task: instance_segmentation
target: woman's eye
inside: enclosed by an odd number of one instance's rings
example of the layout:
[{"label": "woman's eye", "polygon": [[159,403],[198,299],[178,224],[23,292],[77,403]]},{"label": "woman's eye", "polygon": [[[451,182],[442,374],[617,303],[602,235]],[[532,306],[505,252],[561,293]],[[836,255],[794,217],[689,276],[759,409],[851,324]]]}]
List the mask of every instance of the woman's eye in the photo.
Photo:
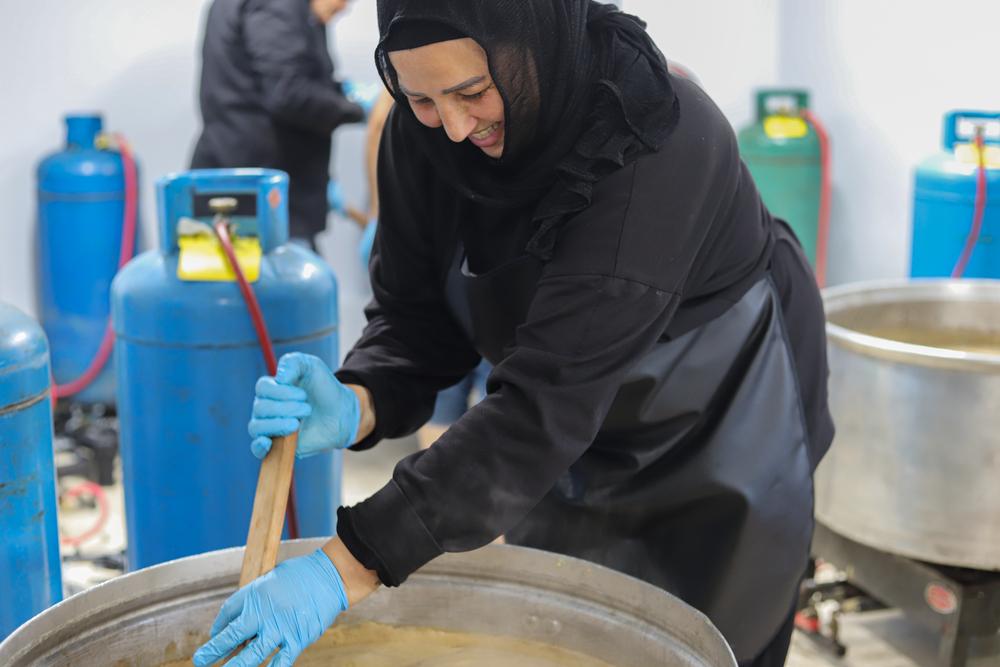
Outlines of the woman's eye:
[{"label": "woman's eye", "polygon": [[411,102],[416,105],[422,106],[426,106],[432,104],[432,101],[428,98],[421,98],[419,99],[411,99]]},{"label": "woman's eye", "polygon": [[473,101],[481,99],[485,94],[487,92],[488,88],[479,92],[471,94],[464,94],[460,96],[467,101]]}]

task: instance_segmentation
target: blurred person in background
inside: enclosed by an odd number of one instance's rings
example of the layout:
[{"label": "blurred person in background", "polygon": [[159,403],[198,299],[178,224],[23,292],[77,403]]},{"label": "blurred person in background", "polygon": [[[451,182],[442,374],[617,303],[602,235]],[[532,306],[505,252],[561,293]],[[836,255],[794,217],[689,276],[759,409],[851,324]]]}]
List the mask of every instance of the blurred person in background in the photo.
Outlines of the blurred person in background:
[{"label": "blurred person in background", "polygon": [[[475,369],[456,384],[442,390],[438,393],[430,420],[417,431],[417,438],[421,449],[428,448],[473,405],[484,399],[487,393],[486,384],[491,368],[490,363],[483,359]],[[386,121],[394,105],[394,100],[388,92],[384,90],[370,113],[366,137],[366,168],[369,186],[369,219],[360,243],[359,252],[362,264],[368,266],[376,232],[378,216],[378,190],[377,165],[380,142]]]},{"label": "blurred person in background", "polygon": [[200,103],[203,125],[191,162],[191,168],[225,168],[254,167],[279,169],[289,174],[290,235],[315,249],[315,236],[326,228],[332,132],[344,124],[364,121],[366,108],[348,98],[351,91],[334,78],[334,67],[328,47],[327,24],[347,7],[348,0],[214,0],[208,12],[203,41]]}]

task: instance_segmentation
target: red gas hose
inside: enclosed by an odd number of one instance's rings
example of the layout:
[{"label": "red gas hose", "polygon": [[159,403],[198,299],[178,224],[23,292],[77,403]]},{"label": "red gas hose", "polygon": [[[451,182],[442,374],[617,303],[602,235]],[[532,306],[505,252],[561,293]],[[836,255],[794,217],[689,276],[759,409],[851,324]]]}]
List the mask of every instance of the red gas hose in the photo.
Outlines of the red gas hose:
[{"label": "red gas hose", "polygon": [[980,235],[987,202],[987,180],[984,137],[982,127],[977,129],[975,140],[978,159],[978,169],[973,221],[972,226],[962,253],[953,270],[951,277],[958,279],[963,278],[972,254],[978,242]]},{"label": "red gas hose", "polygon": [[[277,361],[271,339],[258,301],[238,262],[234,248],[225,221],[219,220],[213,225],[222,248],[234,273],[251,318],[264,356],[267,372],[273,376],[277,371]],[[293,476],[290,487],[286,515],[289,539],[298,539],[299,535],[295,497],[295,485]]]},{"label": "red gas hose", "polygon": [[802,110],[801,115],[813,128],[816,133],[820,143],[821,179],[821,186],[820,207],[818,221],[816,256],[816,277],[818,285],[822,288],[826,286],[829,233],[832,193],[831,162],[829,135],[821,122],[810,110]]},{"label": "red gas hose", "polygon": [[[122,135],[118,134],[115,137],[122,158],[125,190],[124,195],[124,210],[121,245],[118,264],[119,270],[134,257],[137,222],[137,172],[133,156],[129,144]],[[105,331],[98,349],[87,368],[79,378],[62,385],[53,385],[52,393],[53,401],[80,393],[89,386],[101,373],[112,353],[114,344],[114,331],[109,317]]]},{"label": "red gas hose", "polygon": [[64,493],[62,497],[72,498],[88,492],[94,498],[99,508],[99,515],[93,526],[79,535],[73,536],[60,536],[62,544],[74,547],[78,547],[94,537],[100,534],[107,522],[110,515],[110,507],[105,493],[101,486],[93,482],[85,481],[70,488]]}]

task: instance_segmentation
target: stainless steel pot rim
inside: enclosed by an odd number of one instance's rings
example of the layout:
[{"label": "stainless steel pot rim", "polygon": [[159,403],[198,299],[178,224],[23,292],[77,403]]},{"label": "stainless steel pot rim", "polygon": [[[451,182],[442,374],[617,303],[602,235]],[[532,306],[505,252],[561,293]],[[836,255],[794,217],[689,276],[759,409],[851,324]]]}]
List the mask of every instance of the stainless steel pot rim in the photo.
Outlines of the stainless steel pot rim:
[{"label": "stainless steel pot rim", "polygon": [[[523,588],[550,601],[556,607],[570,600],[575,608],[603,611],[609,619],[631,624],[644,635],[658,636],[693,664],[736,665],[731,649],[709,619],[700,612],[649,583],[582,560],[521,547],[492,545],[467,554],[445,554],[412,575],[414,581],[450,580],[460,584],[469,582],[498,590]],[[0,643],[0,664],[26,664],[27,657],[70,642],[78,642],[88,633],[103,633],[154,613],[162,613],[162,607],[213,597],[220,603],[236,584],[243,550],[242,546],[176,560],[123,575],[66,599],[27,622]],[[327,541],[322,537],[283,542],[278,560],[311,552]]]},{"label": "stainless steel pot rim", "polygon": [[[857,306],[943,299],[959,302],[995,302],[1000,308],[1000,280],[915,279],[911,280],[885,280],[854,283],[823,289],[823,300],[828,313]],[[1000,372],[1000,354],[975,353],[903,342],[862,333],[828,321],[826,327],[828,338],[831,343],[871,356],[891,361],[964,371]]]}]

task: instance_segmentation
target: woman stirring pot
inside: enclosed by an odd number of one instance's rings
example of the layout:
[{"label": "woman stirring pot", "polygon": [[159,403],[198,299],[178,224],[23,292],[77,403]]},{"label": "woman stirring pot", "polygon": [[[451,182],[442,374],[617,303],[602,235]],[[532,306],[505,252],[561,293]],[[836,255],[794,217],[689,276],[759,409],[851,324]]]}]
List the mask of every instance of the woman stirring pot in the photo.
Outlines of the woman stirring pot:
[{"label": "woman stirring pot", "polygon": [[813,525],[812,472],[832,440],[833,426],[827,408],[824,314],[813,276],[794,235],[763,206],[726,119],[698,86],[673,76],[640,21],[606,5],[585,0],[377,0],[381,35],[375,59],[396,104],[384,131],[379,159],[380,219],[370,268],[374,295],[365,332],[336,374],[313,356],[286,354],[275,377],[260,380],[250,428],[255,455],[266,455],[271,437],[299,430],[299,456],[334,448],[366,449],[384,438],[410,434],[428,420],[438,391],[457,382],[485,358],[494,365],[486,398],[464,415],[429,449],[401,460],[388,484],[368,500],[339,512],[338,536],[312,555],[286,561],[227,600],[195,664],[208,665],[253,637],[233,665],[255,665],[280,648],[272,665],[288,665],[347,608],[381,585],[402,586],[409,574],[440,554],[475,549],[504,534],[510,542],[590,560],[659,585],[707,614],[729,641],[741,665],[782,665],[787,652],[798,585],[805,570]]}]

